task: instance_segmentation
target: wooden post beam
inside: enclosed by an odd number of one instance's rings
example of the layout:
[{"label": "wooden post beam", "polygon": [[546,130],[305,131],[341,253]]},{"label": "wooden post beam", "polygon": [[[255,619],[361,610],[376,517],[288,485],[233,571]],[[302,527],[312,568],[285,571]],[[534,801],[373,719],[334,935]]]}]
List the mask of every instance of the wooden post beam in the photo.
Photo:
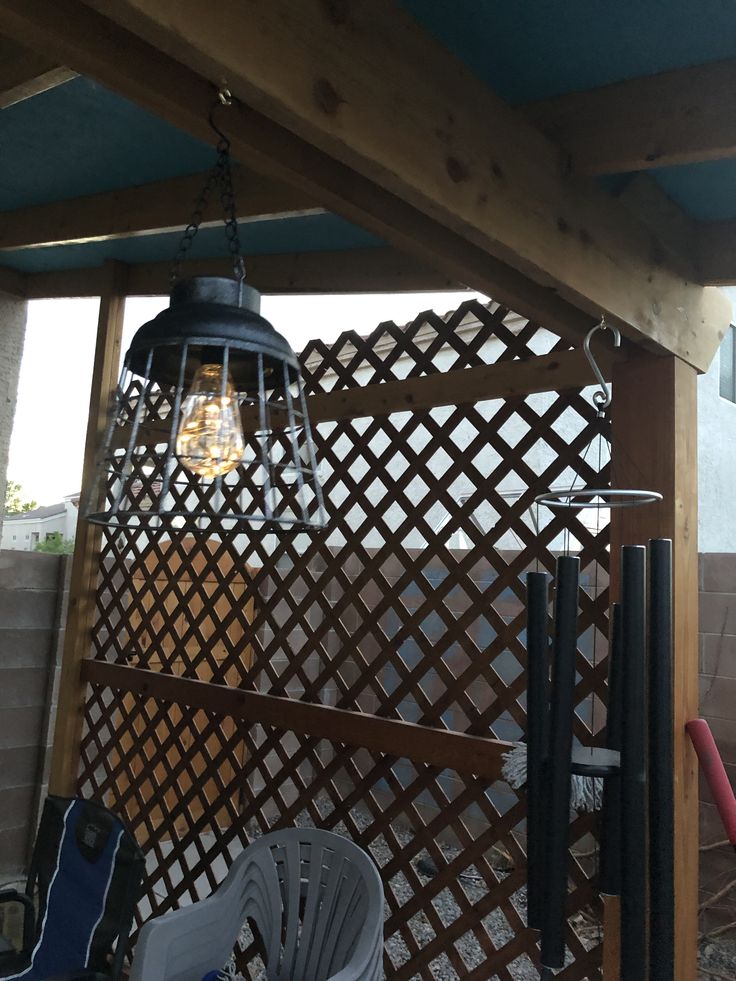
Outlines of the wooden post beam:
[{"label": "wooden post beam", "polygon": [[[80,664],[90,654],[102,529],[82,520],[77,529],[71,574],[69,607],[67,617],[49,787],[50,792],[68,796],[76,794],[83,719],[85,689],[80,676]],[[82,497],[88,492],[93,483],[98,449],[104,433],[106,418],[112,394],[116,386],[120,362],[125,296],[126,267],[119,263],[110,262],[105,265],[105,281],[101,297],[82,480]]]},{"label": "wooden post beam", "polygon": [[112,0],[98,4],[105,17],[76,0],[0,0],[6,31],[41,50],[55,50],[70,64],[195,135],[203,136],[214,91],[206,79],[226,78],[239,103],[228,130],[235,154],[246,163],[305,189],[316,200],[442,270],[557,331],[582,333],[603,313],[641,343],[676,353],[703,371],[716,351],[729,317],[720,296],[673,271],[657,250],[655,235],[592,183],[569,178],[562,169],[559,150],[465,70],[390,0],[338,4],[284,0],[249,5],[227,0],[213,19],[197,0],[165,0],[154,5],[142,0]]},{"label": "wooden post beam", "polygon": [[[34,247],[74,244],[164,232],[183,228],[188,218],[188,209],[203,186],[205,175],[196,174],[67,200],[0,212],[0,251]],[[267,178],[241,167],[235,167],[233,176],[237,192],[238,217],[240,221],[318,213],[323,212],[305,192]],[[201,224],[203,228],[222,222],[219,201],[215,199]]]},{"label": "wooden post beam", "polygon": [[4,37],[0,41],[0,109],[6,108],[55,87],[75,77],[76,73],[58,65],[54,59],[27,49]]},{"label": "wooden post beam", "polygon": [[624,81],[591,90],[572,93],[524,106],[524,112],[531,121],[570,152],[570,166],[579,174],[594,175],[640,171],[651,168],[712,160],[736,156],[736,59],[703,64]]},{"label": "wooden post beam", "polygon": [[[611,599],[619,599],[619,551],[622,544],[646,544],[650,538],[671,538],[673,542],[673,592],[675,857],[676,960],[674,981],[692,981],[697,975],[698,836],[698,786],[696,757],[684,727],[698,712],[697,387],[695,371],[677,358],[658,358],[642,353],[614,366],[612,416],[612,486],[658,490],[663,496],[662,503],[612,511],[611,540]],[[605,981],[614,981],[616,957],[607,952],[610,959]]]}]

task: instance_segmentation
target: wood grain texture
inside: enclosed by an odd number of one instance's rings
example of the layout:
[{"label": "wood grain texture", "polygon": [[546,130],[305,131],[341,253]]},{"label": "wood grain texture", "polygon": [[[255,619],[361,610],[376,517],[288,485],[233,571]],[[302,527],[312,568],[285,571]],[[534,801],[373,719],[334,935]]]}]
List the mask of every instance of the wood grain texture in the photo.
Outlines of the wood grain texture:
[{"label": "wood grain texture", "polygon": [[[59,686],[58,706],[49,784],[50,792],[70,796],[76,792],[85,699],[85,690],[79,675],[81,662],[90,655],[91,643],[102,536],[101,528],[80,520],[76,535],[72,565],[63,656]],[[120,263],[107,263],[105,267],[106,280],[100,305],[82,478],[82,494],[89,492],[95,477],[96,457],[104,431],[111,395],[116,386],[121,354],[121,343],[124,313],[126,268]]]},{"label": "wood grain texture", "polygon": [[76,73],[58,65],[58,63],[49,57],[27,49],[7,38],[0,36],[0,109],[7,108],[59,85],[75,77]]},{"label": "wood grain texture", "polygon": [[698,713],[698,566],[697,543],[697,392],[695,371],[676,358],[660,358],[642,355],[614,369],[612,423],[612,486],[648,488],[664,494],[661,503],[612,512],[611,541],[612,556],[611,581],[612,598],[617,600],[619,591],[618,550],[622,544],[646,544],[650,538],[671,538],[673,542],[673,577],[675,865],[676,946],[675,981],[689,981],[696,976],[698,868],[698,790],[696,758],[683,726]]},{"label": "wood grain texture", "polygon": [[[423,262],[396,249],[380,247],[365,249],[248,256],[247,261],[247,276],[249,281],[264,294],[279,295],[325,293],[349,293],[447,291],[464,290],[462,282],[434,270]],[[30,298],[44,298],[99,295],[102,276],[101,267],[87,269],[57,270],[12,277]],[[129,265],[128,295],[169,295],[171,262],[159,262]],[[187,275],[224,275],[230,273],[228,260],[224,257],[206,260],[188,259],[182,270]]]},{"label": "wood grain texture", "polygon": [[[188,220],[191,202],[195,201],[207,178],[207,174],[195,174],[107,192],[0,212],[0,251],[34,247],[77,244],[178,230],[183,228]],[[305,193],[239,167],[233,167],[233,176],[239,220],[243,222],[278,216],[323,213]],[[199,227],[204,228],[222,224],[219,199],[215,195]]]},{"label": "wood grain texture", "polygon": [[368,749],[375,752],[395,755],[400,746],[402,755],[439,768],[449,767],[461,773],[470,773],[496,780],[501,777],[502,757],[513,747],[510,743],[415,725],[410,723],[377,717],[255,692],[240,691],[231,687],[161,673],[157,671],[89,660],[82,664],[82,680],[124,692],[149,696],[193,709],[199,709],[256,724],[279,725],[288,722],[288,730]]},{"label": "wood grain texture", "polygon": [[[99,4],[104,17],[70,0],[1,0],[9,29],[30,44],[62,48],[66,61],[198,136],[202,131],[213,90],[203,79],[225,76],[240,102],[238,124],[231,125],[232,150],[246,163],[305,189],[320,203],[435,264],[450,275],[560,329],[577,330],[603,312],[642,343],[674,352],[703,370],[710,364],[727,313],[720,297],[683,278],[657,257],[656,236],[593,185],[562,175],[558,149],[472,77],[392,2],[346,4],[340,17],[327,4],[286,0],[254,7],[230,2],[214,20],[196,3],[145,4],[132,1]],[[479,112],[487,124],[477,127]]]},{"label": "wood grain texture", "polygon": [[581,174],[596,175],[647,170],[651,168],[736,157],[736,60],[730,59],[682,68],[649,76],[634,78],[599,88],[565,95],[525,106],[524,113],[546,133],[569,150],[573,169]]}]

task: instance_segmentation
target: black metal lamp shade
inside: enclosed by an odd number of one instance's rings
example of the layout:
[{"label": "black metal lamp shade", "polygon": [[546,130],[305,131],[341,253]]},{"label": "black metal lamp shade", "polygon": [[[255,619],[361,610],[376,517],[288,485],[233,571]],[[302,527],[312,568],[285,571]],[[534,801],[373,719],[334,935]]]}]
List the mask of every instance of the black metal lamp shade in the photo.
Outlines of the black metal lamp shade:
[{"label": "black metal lamp shade", "polygon": [[[296,530],[324,527],[325,516],[299,361],[286,340],[259,314],[260,294],[241,280],[213,277],[198,277],[178,282],[172,290],[170,307],[138,330],[128,350],[101,450],[96,483],[86,504],[86,520],[113,527],[203,531]],[[210,429],[185,452],[182,425],[193,396],[210,417]],[[219,436],[211,436],[212,425],[219,426],[225,412],[237,432],[225,458]],[[210,388],[201,394],[203,376]]]}]

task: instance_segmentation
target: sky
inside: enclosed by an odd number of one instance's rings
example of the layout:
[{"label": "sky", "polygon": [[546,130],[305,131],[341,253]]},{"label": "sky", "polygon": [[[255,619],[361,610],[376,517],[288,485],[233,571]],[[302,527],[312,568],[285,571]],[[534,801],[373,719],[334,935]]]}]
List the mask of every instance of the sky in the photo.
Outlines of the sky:
[{"label": "sky", "polygon": [[[9,456],[8,477],[22,485],[24,500],[32,499],[42,506],[60,502],[64,496],[79,492],[88,413],[98,308],[98,300],[78,298],[30,301],[15,418]],[[455,308],[461,301],[477,297],[484,299],[479,293],[443,293],[300,296],[263,296],[262,313],[288,339],[297,352],[310,340],[317,337],[329,342],[348,329],[365,335],[379,323],[390,319],[400,324],[408,323],[420,312],[431,308],[441,315]],[[136,329],[168,304],[167,297],[132,297],[127,299],[122,348],[125,352]]]}]

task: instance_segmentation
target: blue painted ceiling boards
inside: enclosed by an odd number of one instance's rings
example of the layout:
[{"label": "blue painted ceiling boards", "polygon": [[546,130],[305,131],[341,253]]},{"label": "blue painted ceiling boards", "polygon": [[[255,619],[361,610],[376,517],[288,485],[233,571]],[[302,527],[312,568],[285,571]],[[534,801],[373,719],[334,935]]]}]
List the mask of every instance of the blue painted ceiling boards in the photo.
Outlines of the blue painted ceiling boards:
[{"label": "blue painted ceiling boards", "polygon": [[431,35],[440,41],[505,100],[513,104],[553,97],[567,92],[585,90],[621,80],[720,59],[736,57],[736,2],[732,0],[399,0],[402,4]]},{"label": "blue painted ceiling boards", "polygon": [[[506,100],[518,104],[634,77],[724,58],[736,58],[736,0],[444,0],[399,0],[415,19]],[[0,112],[0,210],[55,201],[207,170],[214,159],[214,150],[89,80],[79,78]],[[323,215],[256,222],[242,230],[246,253],[351,248],[380,244],[376,238],[335,216]],[[736,161],[726,160],[651,171],[668,194],[693,217],[705,220],[736,218]],[[83,245],[19,251],[0,255],[0,262],[27,272],[94,265],[109,257],[134,262],[167,260],[173,250],[175,235],[157,235]],[[221,254],[221,240],[216,232],[204,230],[194,253],[203,256]],[[182,227],[188,218],[192,202],[182,200]]]},{"label": "blue painted ceiling boards", "polygon": [[[91,81],[83,78],[76,78],[56,88],[0,111],[0,209],[4,210],[112,190],[165,178],[185,175],[208,169],[214,161],[214,150]],[[183,202],[183,219],[187,217],[188,202]]]}]

